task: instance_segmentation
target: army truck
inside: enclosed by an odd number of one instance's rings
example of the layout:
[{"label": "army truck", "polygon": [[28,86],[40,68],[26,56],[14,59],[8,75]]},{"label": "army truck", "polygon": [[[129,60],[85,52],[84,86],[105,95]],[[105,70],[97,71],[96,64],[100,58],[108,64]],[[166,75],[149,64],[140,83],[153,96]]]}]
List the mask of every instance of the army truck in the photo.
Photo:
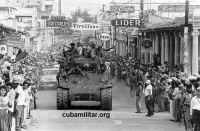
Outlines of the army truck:
[{"label": "army truck", "polygon": [[106,70],[106,66],[105,63],[101,66],[101,70],[97,72],[97,65],[98,65],[97,61],[91,58],[81,57],[77,57],[79,58],[73,58],[73,67],[69,70],[71,71],[63,72],[61,73],[59,85],[57,88],[57,108],[58,110],[63,109],[69,109],[70,106],[100,106],[102,110],[112,110],[112,84],[109,80],[108,74]]}]

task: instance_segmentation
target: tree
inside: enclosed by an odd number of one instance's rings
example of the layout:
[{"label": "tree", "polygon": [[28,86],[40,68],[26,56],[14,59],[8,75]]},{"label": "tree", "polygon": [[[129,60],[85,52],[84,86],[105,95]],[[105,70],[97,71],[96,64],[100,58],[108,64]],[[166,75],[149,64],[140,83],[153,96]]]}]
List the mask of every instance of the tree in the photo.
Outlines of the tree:
[{"label": "tree", "polygon": [[76,11],[70,13],[72,17],[73,22],[77,22],[78,20],[78,18],[82,18],[83,20],[83,22],[94,22],[95,18],[91,16],[88,12],[89,10],[88,11],[87,9],[81,10],[80,6],[77,10],[76,8]]}]

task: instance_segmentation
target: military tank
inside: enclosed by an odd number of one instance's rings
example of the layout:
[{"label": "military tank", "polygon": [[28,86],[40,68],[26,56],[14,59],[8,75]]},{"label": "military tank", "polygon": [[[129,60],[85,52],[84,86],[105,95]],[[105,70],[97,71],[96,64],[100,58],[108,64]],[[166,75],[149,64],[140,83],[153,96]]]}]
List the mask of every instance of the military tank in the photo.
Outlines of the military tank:
[{"label": "military tank", "polygon": [[106,67],[105,63],[101,65],[101,69],[99,72],[97,69],[97,61],[91,58],[81,57],[77,57],[79,58],[73,58],[73,67],[69,70],[65,72],[65,71],[61,73],[59,86],[57,88],[57,108],[58,110],[65,109],[69,109],[70,106],[100,106],[102,110],[112,110],[112,84],[109,80],[108,74],[106,71]]}]

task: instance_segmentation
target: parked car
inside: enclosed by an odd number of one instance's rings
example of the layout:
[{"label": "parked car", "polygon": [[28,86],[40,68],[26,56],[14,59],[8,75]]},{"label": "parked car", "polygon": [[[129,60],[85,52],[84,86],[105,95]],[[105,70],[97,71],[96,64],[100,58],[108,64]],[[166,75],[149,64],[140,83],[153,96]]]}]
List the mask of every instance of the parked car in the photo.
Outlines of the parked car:
[{"label": "parked car", "polygon": [[41,75],[41,82],[39,90],[40,89],[51,89],[55,88],[56,90],[56,83],[57,85],[56,76],[59,70],[59,68],[49,68],[47,69],[43,69]]}]

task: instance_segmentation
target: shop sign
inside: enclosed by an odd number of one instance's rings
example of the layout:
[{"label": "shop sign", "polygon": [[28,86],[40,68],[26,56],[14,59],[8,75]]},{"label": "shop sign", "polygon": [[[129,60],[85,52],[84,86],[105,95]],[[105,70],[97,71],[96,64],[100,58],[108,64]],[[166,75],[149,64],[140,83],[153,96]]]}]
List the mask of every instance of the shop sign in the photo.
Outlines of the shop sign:
[{"label": "shop sign", "polygon": [[22,44],[22,41],[20,40],[16,40],[10,39],[9,38],[8,43],[16,45],[14,44]]},{"label": "shop sign", "polygon": [[5,45],[0,45],[0,50],[1,54],[3,54],[7,53],[7,46]]},{"label": "shop sign", "polygon": [[135,11],[135,6],[131,6],[117,5],[111,5],[110,8],[110,10],[114,12],[127,13],[134,13]]},{"label": "shop sign", "polygon": [[58,29],[54,29],[54,33],[56,34],[60,34],[71,35],[73,34],[73,30],[68,28],[60,28]]},{"label": "shop sign", "polygon": [[116,19],[111,21],[112,26],[121,27],[140,27],[140,25],[141,21],[138,19]]},{"label": "shop sign", "polygon": [[72,23],[72,28],[70,29],[77,30],[99,30],[99,24],[89,23]]},{"label": "shop sign", "polygon": [[142,43],[142,47],[145,49],[150,49],[153,45],[152,40],[147,38],[143,40]]},{"label": "shop sign", "polygon": [[8,37],[11,39],[14,40],[21,40],[21,35],[19,34],[14,34]]},{"label": "shop sign", "polygon": [[106,33],[102,33],[99,35],[99,39],[103,41],[107,41],[110,40],[110,35]]},{"label": "shop sign", "polygon": [[62,21],[64,20],[46,20],[46,27],[69,27],[67,28],[71,27],[71,22],[68,20]]},{"label": "shop sign", "polygon": [[45,20],[45,19],[49,19],[50,13],[52,12],[48,11],[38,11],[38,18]]},{"label": "shop sign", "polygon": [[82,36],[82,32],[78,30],[74,30],[72,35],[75,37],[81,37]]},{"label": "shop sign", "polygon": [[51,16],[51,20],[56,21],[65,21],[66,20],[65,16]]}]

